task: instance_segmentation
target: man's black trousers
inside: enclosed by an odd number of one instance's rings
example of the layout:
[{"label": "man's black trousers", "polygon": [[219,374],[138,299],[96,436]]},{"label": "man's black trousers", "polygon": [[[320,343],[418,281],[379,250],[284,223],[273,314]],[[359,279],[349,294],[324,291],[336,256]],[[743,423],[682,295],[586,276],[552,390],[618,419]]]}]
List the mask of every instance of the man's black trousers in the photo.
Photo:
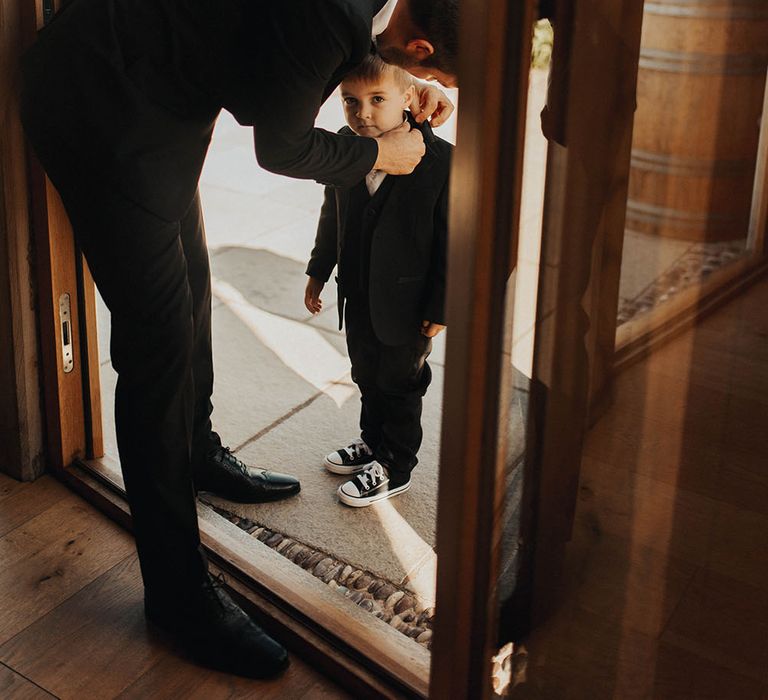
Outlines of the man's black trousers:
[{"label": "man's black trousers", "polygon": [[115,398],[115,420],[119,453],[145,586],[162,595],[172,587],[200,584],[207,566],[200,546],[193,481],[193,464],[200,464],[213,439],[210,420],[213,379],[211,336],[211,294],[210,273],[199,194],[181,219],[169,223],[99,183],[75,177],[56,183],[96,285],[111,313],[111,359],[118,376]]},{"label": "man's black trousers", "polygon": [[346,298],[345,315],[348,350],[352,366],[352,378],[361,391],[361,437],[374,452],[374,458],[388,468],[393,486],[404,483],[417,463],[417,453],[421,445],[423,433],[421,425],[422,400],[431,381],[431,370],[426,360],[431,350],[432,341],[415,328],[412,341],[404,345],[392,346],[385,345],[378,340],[372,325],[367,297],[355,295]]}]

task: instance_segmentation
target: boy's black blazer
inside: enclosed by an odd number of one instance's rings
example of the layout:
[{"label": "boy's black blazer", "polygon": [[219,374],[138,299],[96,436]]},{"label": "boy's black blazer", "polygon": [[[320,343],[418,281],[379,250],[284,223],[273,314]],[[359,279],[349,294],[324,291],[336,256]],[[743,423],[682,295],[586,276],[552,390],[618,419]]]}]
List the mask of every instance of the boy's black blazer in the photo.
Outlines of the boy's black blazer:
[{"label": "boy's black blazer", "polygon": [[293,177],[315,179],[325,184],[346,185],[361,179],[374,163],[378,153],[375,141],[313,128],[319,108],[344,75],[371,51],[371,19],[385,3],[381,0],[72,0],[41,33],[23,61],[22,115],[28,135],[55,183],[78,175],[76,182],[107,181],[135,202],[168,220],[178,220],[191,203],[219,109],[229,109],[241,124],[253,126],[256,155],[263,168]]},{"label": "boy's black blazer", "polygon": [[[426,151],[422,161],[410,175],[402,176],[387,175],[376,194],[367,202],[363,215],[364,236],[370,236],[369,304],[373,328],[380,341],[388,345],[401,345],[412,341],[423,320],[445,324],[444,304],[447,249],[447,219],[451,145],[433,134],[429,124],[418,126],[424,135]],[[311,276],[326,282],[340,261],[346,233],[350,224],[348,216],[350,187],[326,187],[315,243],[306,272]],[[345,272],[341,265],[338,276],[339,320],[341,328],[345,295],[345,276],[359,271]],[[352,130],[346,127],[340,133],[353,134]]]}]

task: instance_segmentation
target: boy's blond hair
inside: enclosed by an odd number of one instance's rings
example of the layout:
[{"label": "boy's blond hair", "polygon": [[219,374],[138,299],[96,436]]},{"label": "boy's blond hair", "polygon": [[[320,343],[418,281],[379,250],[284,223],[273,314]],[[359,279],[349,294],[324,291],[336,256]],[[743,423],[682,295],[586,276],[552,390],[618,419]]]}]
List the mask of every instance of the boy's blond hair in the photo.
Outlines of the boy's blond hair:
[{"label": "boy's blond hair", "polygon": [[379,81],[387,75],[393,77],[397,84],[405,92],[414,84],[412,76],[406,71],[391,64],[387,63],[376,54],[369,54],[359,65],[343,77],[342,83],[348,80],[357,80],[368,83],[374,83]]}]

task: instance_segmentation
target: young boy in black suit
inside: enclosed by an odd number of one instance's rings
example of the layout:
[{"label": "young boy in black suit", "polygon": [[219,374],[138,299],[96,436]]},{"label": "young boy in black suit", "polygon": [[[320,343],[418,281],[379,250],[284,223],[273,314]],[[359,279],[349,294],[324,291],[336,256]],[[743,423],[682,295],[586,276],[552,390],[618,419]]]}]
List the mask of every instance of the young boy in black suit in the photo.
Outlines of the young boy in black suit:
[{"label": "young boy in black suit", "polygon": [[422,438],[421,417],[422,399],[431,381],[431,370],[426,361],[431,350],[432,338],[445,328],[444,310],[448,187],[451,145],[433,134],[429,124],[417,125],[407,110],[414,91],[410,75],[372,55],[342,81],[341,90],[347,124],[339,133],[376,137],[407,122],[422,131],[427,152],[411,175],[391,176],[374,170],[354,186],[326,189],[314,248],[308,265],[305,304],[310,313],[318,313],[322,307],[320,294],[334,267],[338,265],[339,324],[346,318],[347,344],[352,366],[352,377],[361,392],[361,437],[325,457],[325,466],[331,472],[354,477],[340,486],[337,493],[342,503],[359,508],[407,491]]}]

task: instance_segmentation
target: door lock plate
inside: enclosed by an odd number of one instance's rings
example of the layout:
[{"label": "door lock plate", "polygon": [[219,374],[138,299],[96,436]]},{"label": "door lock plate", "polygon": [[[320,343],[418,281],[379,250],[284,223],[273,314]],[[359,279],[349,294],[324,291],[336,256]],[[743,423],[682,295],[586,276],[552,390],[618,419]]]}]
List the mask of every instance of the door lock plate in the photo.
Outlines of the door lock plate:
[{"label": "door lock plate", "polygon": [[69,373],[73,371],[74,367],[74,357],[70,297],[69,293],[64,293],[59,298],[59,316],[61,336],[61,345],[63,368],[64,373]]}]

